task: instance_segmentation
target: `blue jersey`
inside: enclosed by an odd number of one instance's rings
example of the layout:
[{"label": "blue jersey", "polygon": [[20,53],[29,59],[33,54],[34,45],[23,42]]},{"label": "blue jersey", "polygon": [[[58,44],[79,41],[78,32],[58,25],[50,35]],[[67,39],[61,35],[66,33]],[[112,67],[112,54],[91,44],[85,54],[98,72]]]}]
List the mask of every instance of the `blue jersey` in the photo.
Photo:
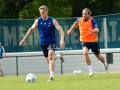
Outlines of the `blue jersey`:
[{"label": "blue jersey", "polygon": [[53,18],[51,17],[48,18],[48,20],[43,20],[40,16],[38,19],[38,29],[39,33],[40,37],[39,35],[40,40],[40,44],[45,44],[53,40],[55,41],[56,40],[55,33],[55,26],[53,24]]},{"label": "blue jersey", "polygon": [[3,48],[4,47],[0,46],[0,60],[2,58]]}]

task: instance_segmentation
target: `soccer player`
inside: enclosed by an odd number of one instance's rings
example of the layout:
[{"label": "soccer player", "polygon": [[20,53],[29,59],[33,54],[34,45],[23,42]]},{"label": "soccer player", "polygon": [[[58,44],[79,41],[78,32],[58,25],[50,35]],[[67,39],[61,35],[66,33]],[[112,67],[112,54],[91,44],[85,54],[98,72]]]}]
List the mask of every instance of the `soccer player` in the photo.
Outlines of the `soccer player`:
[{"label": "soccer player", "polygon": [[71,35],[73,30],[78,26],[79,28],[80,34],[80,38],[81,44],[83,48],[84,58],[88,67],[89,71],[89,75],[90,77],[93,76],[93,71],[91,63],[91,61],[88,54],[90,49],[93,51],[98,60],[99,60],[103,63],[106,73],[108,72],[108,66],[106,62],[105,61],[103,56],[101,56],[100,51],[99,45],[98,42],[98,38],[96,34],[99,32],[98,26],[95,19],[91,17],[91,12],[88,8],[84,8],[86,9],[83,9],[82,13],[82,17],[77,18],[77,19],[70,29],[68,31],[68,35]]},{"label": "soccer player", "polygon": [[8,57],[5,51],[3,46],[1,46],[1,41],[0,43],[0,68],[1,76],[4,76],[2,68],[2,62],[3,52],[5,56]]},{"label": "soccer player", "polygon": [[61,51],[60,53],[59,53],[55,56],[53,56],[55,51],[56,43],[55,28],[59,31],[61,35],[60,44],[61,48],[64,48],[65,47],[64,38],[64,33],[62,29],[58,23],[55,19],[49,16],[48,15],[48,7],[45,5],[43,5],[39,7],[39,11],[41,16],[37,19],[35,21],[31,27],[28,31],[23,39],[20,43],[20,45],[24,44],[26,39],[32,32],[37,26],[38,28],[39,36],[40,40],[40,44],[43,51],[44,56],[46,59],[49,65],[50,75],[50,79],[47,81],[54,81],[54,73],[55,65],[54,61],[58,58],[60,58],[63,63],[64,61],[64,57],[63,59]]}]

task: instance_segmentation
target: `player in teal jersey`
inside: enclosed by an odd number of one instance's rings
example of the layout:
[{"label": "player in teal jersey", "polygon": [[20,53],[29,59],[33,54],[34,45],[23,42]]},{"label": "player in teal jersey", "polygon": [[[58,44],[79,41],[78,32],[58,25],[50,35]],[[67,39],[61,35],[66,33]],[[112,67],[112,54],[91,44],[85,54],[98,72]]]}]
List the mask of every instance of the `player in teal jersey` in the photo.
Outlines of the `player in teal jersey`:
[{"label": "player in teal jersey", "polygon": [[0,43],[0,68],[1,76],[4,76],[2,66],[2,64],[3,52],[5,56],[8,57],[5,51],[3,46],[1,46],[1,41]]}]

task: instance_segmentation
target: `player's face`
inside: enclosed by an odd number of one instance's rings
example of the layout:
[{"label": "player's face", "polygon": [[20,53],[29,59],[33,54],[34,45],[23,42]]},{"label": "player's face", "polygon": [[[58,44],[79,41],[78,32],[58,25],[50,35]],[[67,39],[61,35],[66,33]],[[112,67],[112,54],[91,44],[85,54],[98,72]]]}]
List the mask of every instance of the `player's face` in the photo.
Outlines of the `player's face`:
[{"label": "player's face", "polygon": [[47,19],[48,13],[49,12],[42,9],[40,9],[40,14],[42,18],[43,19]]},{"label": "player's face", "polygon": [[87,21],[89,19],[90,15],[88,12],[89,11],[83,10],[82,14],[84,22],[85,21]]}]

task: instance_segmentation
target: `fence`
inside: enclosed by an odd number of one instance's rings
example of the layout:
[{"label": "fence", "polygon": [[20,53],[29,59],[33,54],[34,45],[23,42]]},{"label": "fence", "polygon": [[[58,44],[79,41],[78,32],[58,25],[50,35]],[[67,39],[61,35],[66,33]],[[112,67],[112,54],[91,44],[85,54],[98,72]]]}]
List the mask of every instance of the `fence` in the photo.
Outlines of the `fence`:
[{"label": "fence", "polygon": [[[10,58],[4,58],[3,61],[3,68],[5,75],[26,75],[28,73],[32,73],[30,72],[37,74],[49,74],[48,64],[46,64],[46,62],[42,54],[42,52],[24,52],[22,53],[8,53],[9,57]],[[88,70],[85,62],[83,56],[83,51],[81,50],[70,50],[66,51],[62,51],[65,59],[65,61],[64,63],[60,62],[60,60],[55,61],[56,64],[55,73],[60,74],[68,73],[72,73],[74,69],[75,70],[79,70],[79,69],[83,70],[83,74],[84,73],[88,72]],[[119,56],[120,52],[120,49],[118,48],[116,49],[101,49],[101,53],[105,58],[107,61],[109,65],[109,71],[112,72],[118,72],[120,67],[119,68],[120,60]],[[92,61],[94,71],[97,72],[104,72],[104,69],[102,63],[96,59],[92,52],[90,52],[90,57]]]}]

